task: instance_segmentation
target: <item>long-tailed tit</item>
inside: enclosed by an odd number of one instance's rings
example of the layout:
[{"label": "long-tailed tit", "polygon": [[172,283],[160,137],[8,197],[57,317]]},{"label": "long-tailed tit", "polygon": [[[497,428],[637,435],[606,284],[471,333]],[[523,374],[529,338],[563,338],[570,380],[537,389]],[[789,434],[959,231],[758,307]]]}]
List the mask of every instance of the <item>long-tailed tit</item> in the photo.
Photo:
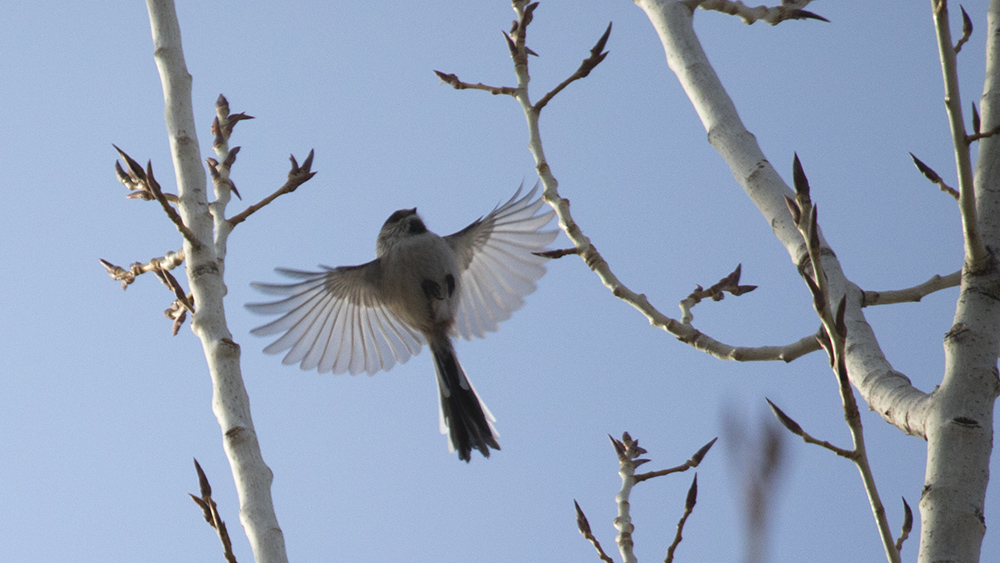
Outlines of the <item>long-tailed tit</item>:
[{"label": "long-tailed tit", "polygon": [[269,354],[287,351],[283,364],[300,364],[302,369],[338,373],[375,373],[405,362],[428,342],[434,359],[440,396],[440,430],[449,434],[449,449],[468,462],[472,448],[489,457],[489,448],[500,449],[492,415],[476,393],[455,355],[450,336],[483,337],[525,303],[523,297],[535,291],[535,282],[545,273],[544,258],[534,255],[554,240],[557,231],[542,231],[554,215],[552,211],[538,213],[543,201],[535,198],[538,185],[522,197],[520,187],[510,200],[460,231],[443,238],[428,230],[414,208],[395,211],[385,222],[377,238],[376,259],[363,265],[332,268],[324,266],[321,272],[278,269],[279,273],[302,281],[289,284],[251,284],[262,293],[288,296],[275,302],[247,304],[252,312],[282,316],[252,331],[253,335],[282,335],[263,350]]}]

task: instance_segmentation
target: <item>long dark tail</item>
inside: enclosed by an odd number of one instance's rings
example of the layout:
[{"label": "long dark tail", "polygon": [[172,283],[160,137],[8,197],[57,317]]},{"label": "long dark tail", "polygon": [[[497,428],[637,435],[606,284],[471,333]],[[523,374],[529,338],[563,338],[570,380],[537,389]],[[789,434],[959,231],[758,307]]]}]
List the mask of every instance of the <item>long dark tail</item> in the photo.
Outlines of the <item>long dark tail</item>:
[{"label": "long dark tail", "polygon": [[458,451],[459,458],[469,463],[472,448],[478,449],[485,457],[490,457],[489,448],[501,449],[488,419],[488,411],[478,397],[456,357],[450,338],[446,336],[438,338],[432,338],[429,343],[434,359],[440,394],[440,404],[443,425],[449,430],[450,445]]}]

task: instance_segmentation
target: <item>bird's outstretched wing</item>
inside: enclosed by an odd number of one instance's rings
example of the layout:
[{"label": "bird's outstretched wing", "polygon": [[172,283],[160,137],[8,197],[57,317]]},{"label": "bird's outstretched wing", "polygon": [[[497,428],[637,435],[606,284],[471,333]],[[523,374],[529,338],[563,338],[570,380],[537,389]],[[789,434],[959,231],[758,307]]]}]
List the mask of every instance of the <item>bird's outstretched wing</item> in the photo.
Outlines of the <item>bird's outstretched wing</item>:
[{"label": "bird's outstretched wing", "polygon": [[289,284],[252,283],[253,287],[265,293],[288,296],[275,302],[246,304],[247,308],[256,313],[283,316],[250,332],[256,335],[284,334],[264,349],[265,353],[274,354],[289,350],[281,362],[288,365],[301,364],[301,369],[325,372],[358,374],[364,371],[370,375],[382,370],[389,370],[397,363],[403,363],[418,353],[424,343],[423,336],[395,317],[379,300],[375,282],[380,276],[380,263],[378,259],[362,265],[334,268],[321,266],[326,271],[312,272],[277,268],[278,273],[303,281]]},{"label": "bird's outstretched wing", "polygon": [[523,183],[512,198],[469,226],[445,238],[456,254],[461,277],[459,307],[454,332],[464,338],[484,337],[486,332],[497,331],[499,322],[507,319],[524,304],[524,297],[536,289],[536,282],[545,272],[546,259],[532,254],[543,249],[556,238],[557,230],[540,231],[555,216],[553,211],[538,213],[543,204],[542,199],[534,199],[538,189],[538,183],[522,198]]}]

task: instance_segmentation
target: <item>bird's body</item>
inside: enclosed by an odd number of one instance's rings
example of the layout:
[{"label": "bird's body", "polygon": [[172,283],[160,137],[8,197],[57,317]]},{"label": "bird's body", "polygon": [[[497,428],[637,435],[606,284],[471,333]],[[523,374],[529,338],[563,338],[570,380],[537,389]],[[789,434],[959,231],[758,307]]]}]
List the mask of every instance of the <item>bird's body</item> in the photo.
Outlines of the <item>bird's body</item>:
[{"label": "bird's body", "polygon": [[[409,235],[385,244],[378,253],[384,271],[397,273],[382,279],[383,295],[394,297],[386,303],[400,319],[424,334],[435,332],[446,334],[450,331],[457,314],[460,282],[461,275],[452,250],[444,239],[425,229],[422,233]],[[423,225],[422,221],[413,209],[412,213],[399,221]],[[421,307],[409,305],[422,302],[427,306]]]},{"label": "bird's body", "polygon": [[283,363],[324,371],[359,373],[386,370],[418,353],[423,343],[428,343],[434,359],[440,395],[441,431],[449,434],[449,444],[467,462],[473,448],[489,457],[489,448],[499,449],[492,415],[478,397],[454,353],[451,336],[482,337],[523,304],[523,296],[535,290],[535,281],[544,274],[544,258],[533,255],[554,240],[556,231],[539,231],[552,219],[552,211],[536,215],[543,202],[533,199],[537,187],[519,199],[520,189],[510,201],[458,232],[443,238],[428,230],[414,208],[395,211],[381,228],[376,245],[376,260],[359,266],[328,268],[321,272],[279,270],[282,274],[306,280],[295,284],[253,284],[263,292],[289,296],[273,303],[247,304],[252,311],[283,316],[253,331],[262,335],[284,333],[264,350],[272,354],[288,350]]}]

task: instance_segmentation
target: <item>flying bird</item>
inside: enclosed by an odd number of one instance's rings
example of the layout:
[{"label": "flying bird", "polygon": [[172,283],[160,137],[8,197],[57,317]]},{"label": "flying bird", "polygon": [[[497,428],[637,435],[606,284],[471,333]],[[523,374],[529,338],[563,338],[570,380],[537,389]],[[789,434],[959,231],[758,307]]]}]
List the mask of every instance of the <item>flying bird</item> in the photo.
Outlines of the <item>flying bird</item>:
[{"label": "flying bird", "polygon": [[415,208],[395,211],[385,222],[376,240],[376,259],[365,264],[333,268],[324,266],[317,272],[278,268],[276,272],[299,281],[287,284],[252,283],[255,288],[267,294],[283,296],[279,301],[246,304],[252,312],[280,317],[251,331],[254,335],[281,335],[263,350],[270,354],[285,353],[282,363],[320,372],[373,374],[405,362],[427,343],[433,356],[440,398],[440,430],[449,437],[449,451],[458,451],[459,458],[468,462],[473,448],[489,458],[490,448],[499,450],[493,415],[480,399],[455,355],[451,337],[484,337],[524,304],[524,297],[536,290],[536,281],[545,273],[545,259],[532,253],[543,250],[557,236],[557,230],[542,230],[554,216],[554,211],[539,212],[544,202],[536,198],[538,184],[522,197],[523,184],[510,200],[456,233],[441,237],[428,230]]}]

